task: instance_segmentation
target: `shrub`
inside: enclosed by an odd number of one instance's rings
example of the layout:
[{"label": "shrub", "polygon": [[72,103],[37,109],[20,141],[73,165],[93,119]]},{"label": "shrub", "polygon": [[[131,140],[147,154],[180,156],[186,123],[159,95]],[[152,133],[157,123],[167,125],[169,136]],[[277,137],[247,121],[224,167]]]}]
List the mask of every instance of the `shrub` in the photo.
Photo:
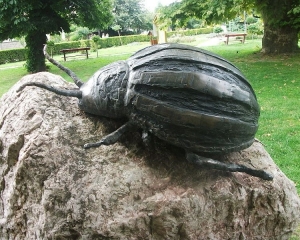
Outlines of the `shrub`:
[{"label": "shrub", "polygon": [[[100,43],[101,39],[98,35],[94,35],[96,36],[93,36],[90,42],[91,46],[91,51],[93,52],[99,51],[97,50],[101,47]],[[98,56],[98,52],[97,53],[97,58]]]},{"label": "shrub", "polygon": [[28,49],[22,48],[24,49],[20,48],[22,49],[16,49],[4,50],[0,51],[0,64],[3,64],[13,62],[24,61],[26,60],[27,50]]},{"label": "shrub", "polygon": [[252,24],[248,25],[247,30],[252,36],[252,40],[254,35],[258,35],[263,33],[262,28],[261,30],[260,25],[256,23],[257,24]]},{"label": "shrub", "polygon": [[[55,45],[53,41],[48,41],[49,45],[48,52],[53,55],[57,55],[61,54],[60,50],[64,49],[84,47],[82,46],[93,48],[96,41],[98,48],[106,48],[116,46],[120,46],[120,37],[124,45],[134,42],[145,42],[150,41],[150,37],[146,35],[128,35],[130,36],[112,37],[106,38],[94,37],[90,40],[72,41],[59,43],[55,43]],[[9,62],[25,61],[27,54],[27,49],[12,49],[8,50],[0,50],[0,64],[11,63]]]},{"label": "shrub", "polygon": [[248,17],[247,16],[246,23],[249,24],[253,24],[257,22],[258,21],[257,18],[251,17],[252,16]]},{"label": "shrub", "polygon": [[[122,43],[125,45],[135,42],[150,42],[150,36],[146,35],[129,35],[127,36],[114,37],[104,38],[100,38],[99,36],[95,36],[90,40],[72,41],[57,43],[54,44],[53,40],[48,42],[48,52],[53,55],[61,55],[60,50],[65,49],[74,48],[78,48],[84,46],[91,47],[94,52],[96,47],[101,48],[106,48],[116,46],[121,46],[120,39],[122,39]],[[10,62],[25,61],[26,57],[27,49],[12,49],[10,50],[4,50],[0,51],[0,64],[8,63]],[[184,30],[167,32],[168,39],[172,36],[185,36],[182,41],[174,39],[174,41],[186,42],[190,42],[192,38],[190,37],[195,35],[213,33],[213,28],[200,28],[198,29]]]},{"label": "shrub", "polygon": [[77,27],[75,33],[74,31],[74,35],[71,36],[71,40],[76,41],[80,40],[84,40],[88,39],[89,34],[91,34],[91,30],[89,28],[85,27]]},{"label": "shrub", "polygon": [[219,33],[223,32],[223,29],[222,28],[218,26],[219,27],[215,27],[214,29],[214,33],[220,34]]},{"label": "shrub", "polygon": [[98,46],[98,48],[106,48],[116,46],[120,46],[120,39],[118,38],[122,38],[122,41],[124,45],[134,42],[143,42],[150,41],[150,37],[146,35],[128,35],[130,36],[113,37],[105,38],[101,38],[96,36],[92,38],[92,40],[71,41],[68,42],[56,43],[53,48],[53,54],[56,55],[60,54],[60,50],[64,49],[73,48],[78,48],[84,46],[94,48],[95,46],[93,42],[95,42],[95,39]]},{"label": "shrub", "polygon": [[52,58],[53,56],[53,49],[55,45],[55,42],[50,40],[51,41],[47,41],[47,51],[51,56]]},{"label": "shrub", "polygon": [[168,38],[174,36],[192,36],[202,34],[208,34],[213,32],[213,28],[209,27],[207,28],[203,28],[195,29],[185,30],[173,31],[167,32],[167,36]]},{"label": "shrub", "polygon": [[91,42],[91,50],[92,52],[96,52],[99,48],[96,42],[92,41]]}]

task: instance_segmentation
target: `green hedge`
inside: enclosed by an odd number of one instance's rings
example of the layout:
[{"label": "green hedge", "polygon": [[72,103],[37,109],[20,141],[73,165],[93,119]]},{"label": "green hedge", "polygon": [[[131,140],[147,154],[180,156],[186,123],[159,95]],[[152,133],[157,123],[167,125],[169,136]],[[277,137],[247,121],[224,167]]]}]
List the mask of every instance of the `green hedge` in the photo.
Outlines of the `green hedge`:
[{"label": "green hedge", "polygon": [[14,62],[25,61],[26,59],[26,54],[27,50],[23,48],[19,49],[15,49],[5,50],[0,51],[0,64],[2,64]]},{"label": "green hedge", "polygon": [[[128,36],[114,37],[104,38],[100,38],[99,40],[100,48],[106,48],[116,46],[126,45],[133,42],[143,42],[150,41],[150,37],[146,35],[132,35]],[[91,47],[91,41],[93,40],[83,40],[79,41],[73,41],[60,43],[56,43],[52,48],[52,54],[55,55],[61,54],[59,50],[73,48],[78,48],[82,46],[83,45],[89,47]],[[122,40],[122,45],[121,43]]]},{"label": "green hedge", "polygon": [[[127,36],[102,38],[99,40],[100,48],[106,48],[116,46],[125,45],[134,42],[145,42],[150,41],[150,37],[146,35],[129,35]],[[11,62],[24,61],[26,60],[26,53],[27,49],[12,49],[8,50],[0,50],[0,64],[3,64]],[[80,41],[73,41],[69,42],[57,43],[52,47],[48,49],[49,54],[52,50],[52,55],[57,55],[61,54],[60,50],[64,49],[73,48],[78,48],[84,46],[91,47],[91,40],[84,40]],[[167,36],[170,37],[175,35],[188,36],[212,33],[214,28],[201,28],[199,29],[185,30],[179,31],[175,31],[167,32]]]},{"label": "green hedge", "polygon": [[167,37],[176,36],[191,36],[195,35],[206,34],[213,33],[213,27],[206,27],[208,28],[203,28],[195,29],[185,30],[173,31],[167,32]]},{"label": "green hedge", "polygon": [[[100,44],[100,48],[106,48],[116,46],[120,46],[122,40],[122,44],[125,45],[134,42],[143,42],[150,41],[150,37],[146,35],[133,35],[129,36],[113,37],[105,38],[101,38],[99,42]],[[25,61],[26,57],[27,49],[11,49],[9,50],[1,50],[0,53],[0,64],[11,63],[9,62]],[[61,54],[60,50],[64,49],[73,48],[78,48],[82,46],[82,45],[90,47],[91,45],[91,40],[84,40],[80,41],[72,41],[68,42],[56,43],[53,47],[49,47],[48,52],[50,53],[52,49],[52,55],[57,55]]]}]

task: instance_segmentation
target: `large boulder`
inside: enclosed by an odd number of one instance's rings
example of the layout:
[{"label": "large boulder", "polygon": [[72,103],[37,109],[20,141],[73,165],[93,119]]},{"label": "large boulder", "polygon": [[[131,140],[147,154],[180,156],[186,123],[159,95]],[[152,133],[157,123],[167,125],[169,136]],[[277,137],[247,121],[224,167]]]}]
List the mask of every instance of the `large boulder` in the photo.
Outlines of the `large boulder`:
[{"label": "large boulder", "polygon": [[145,147],[141,141],[139,132],[128,133],[116,144],[87,150],[83,149],[84,143],[96,141],[121,125],[123,121],[114,121],[89,115],[79,110],[77,106],[77,99],[60,96],[36,87],[27,87],[21,92],[15,92],[21,83],[29,81],[47,82],[54,86],[62,88],[74,88],[74,84],[66,83],[61,77],[47,73],[39,73],[26,76],[2,97],[0,104],[0,172],[1,176],[0,221],[0,239],[7,239],[281,239],[288,239],[299,222],[300,210],[300,201],[293,183],[277,167],[260,142],[256,141],[250,148],[224,156],[218,156],[221,160],[239,163],[266,170],[275,176],[273,181],[266,181],[241,173],[230,173],[214,170],[200,169],[186,161],[183,150],[155,139],[152,146]]}]

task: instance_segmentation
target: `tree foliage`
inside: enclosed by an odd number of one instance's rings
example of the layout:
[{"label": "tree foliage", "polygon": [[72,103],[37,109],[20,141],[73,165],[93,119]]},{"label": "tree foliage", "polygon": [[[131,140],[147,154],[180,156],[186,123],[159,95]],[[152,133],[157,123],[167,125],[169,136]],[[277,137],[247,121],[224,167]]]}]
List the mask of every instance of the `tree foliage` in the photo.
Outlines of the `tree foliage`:
[{"label": "tree foliage", "polygon": [[298,45],[298,35],[300,28],[299,22],[300,20],[300,12],[297,11],[297,9],[300,4],[300,0],[287,0],[283,1],[277,0],[256,0],[256,8],[261,14],[262,18],[264,22],[264,34],[262,42],[263,49],[261,50],[265,53],[280,53],[295,52],[299,50]]},{"label": "tree foliage", "polygon": [[274,53],[287,52],[292,52],[298,50],[298,35],[300,28],[300,0],[230,0],[183,0],[180,2],[169,6],[164,10],[159,12],[159,14],[164,14],[164,16],[159,18],[163,20],[168,19],[169,22],[173,23],[179,19],[183,22],[192,17],[194,17],[205,20],[209,24],[224,22],[235,18],[236,16],[241,15],[245,12],[251,13],[254,10],[260,14],[264,22],[264,32],[263,49],[267,52]]},{"label": "tree foliage", "polygon": [[292,25],[298,28],[296,29],[300,29],[300,3],[297,5],[293,6],[291,10],[287,13],[291,20],[290,20]]},{"label": "tree foliage", "polygon": [[152,29],[151,18],[152,18],[147,11],[144,10],[140,0],[114,0],[113,5],[113,11],[114,21],[113,26],[120,26],[119,30],[117,31],[130,31],[138,32],[142,30],[148,29]]},{"label": "tree foliage", "polygon": [[88,39],[88,38],[92,31],[88,28],[86,27],[82,27],[78,26],[80,27],[76,27],[75,32],[74,30],[72,37],[70,38],[74,41],[79,40],[83,40]]},{"label": "tree foliage", "polygon": [[229,19],[233,19],[239,14],[243,13],[244,9],[248,11],[253,8],[253,0],[244,1],[246,0],[208,0],[204,1],[192,0],[183,0],[180,2],[175,2],[169,5],[164,7],[160,7],[157,12],[158,16],[158,22],[160,26],[170,24],[172,28],[175,27],[186,27],[189,20],[192,19],[199,19],[204,20],[207,24],[211,24],[220,23],[225,21]]},{"label": "tree foliage", "polygon": [[[261,13],[264,20],[267,20],[269,25],[278,26],[294,25],[294,20],[298,19],[299,21],[300,16],[299,12],[295,11],[300,3],[300,1],[298,0],[288,0],[284,1],[280,0],[256,0],[256,9]],[[296,26],[294,26],[298,28],[300,27]],[[294,13],[296,14],[291,14]]]},{"label": "tree foliage", "polygon": [[190,19],[190,17],[184,11],[181,7],[181,4],[178,2],[174,2],[167,6],[159,6],[157,10],[155,23],[159,26],[160,29],[164,29],[165,30],[170,27],[173,30],[177,28],[183,27],[187,24]]},{"label": "tree foliage", "polygon": [[200,19],[205,19],[208,24],[217,23],[223,22],[227,20],[233,19],[239,14],[243,13],[244,10],[248,11],[254,7],[253,0],[212,0],[208,1],[208,0],[204,1],[190,0],[183,0],[181,3],[181,11],[185,12],[186,16],[192,16],[196,17]]},{"label": "tree foliage", "polygon": [[26,44],[28,49],[27,70],[31,72],[36,72],[45,70],[45,60],[42,52],[43,46],[46,42],[46,34],[51,33],[58,33],[62,28],[66,32],[70,32],[70,24],[73,23],[93,28],[102,28],[107,27],[111,20],[111,5],[110,0],[59,0],[55,1],[51,0],[0,0],[0,40],[4,40],[8,38],[13,38],[22,36],[26,36]]}]

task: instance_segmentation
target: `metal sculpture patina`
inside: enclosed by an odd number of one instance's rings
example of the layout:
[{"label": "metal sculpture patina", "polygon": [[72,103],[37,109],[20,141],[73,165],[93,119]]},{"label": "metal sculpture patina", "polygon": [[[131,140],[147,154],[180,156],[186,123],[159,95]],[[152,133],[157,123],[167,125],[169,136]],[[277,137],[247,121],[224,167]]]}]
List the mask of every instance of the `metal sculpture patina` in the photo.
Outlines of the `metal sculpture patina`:
[{"label": "metal sculpture patina", "polygon": [[136,128],[143,129],[143,137],[152,134],[169,143],[185,149],[187,160],[201,166],[207,166],[213,169],[235,172],[243,172],[267,180],[273,179],[272,175],[262,170],[250,168],[243,165],[223,162],[200,156],[204,153],[227,153],[241,150],[250,146],[253,142],[258,126],[258,120],[260,112],[255,94],[251,86],[240,71],[232,64],[226,60],[210,52],[194,47],[177,44],[162,44],[145,48],[135,53],[126,61],[118,61],[100,69],[85,83],[81,82],[75,74],[71,71],[52,59],[45,51],[46,56],[48,60],[65,71],[73,78],[79,90],[65,90],[54,88],[49,85],[35,82],[30,82],[23,85],[19,91],[28,86],[37,86],[61,95],[79,98],[79,107],[84,111],[92,114],[114,118],[127,118],[128,122],[112,133],[104,137],[98,142],[85,144],[83,148],[90,148],[113,144],[118,141],[121,135],[130,130]]}]

